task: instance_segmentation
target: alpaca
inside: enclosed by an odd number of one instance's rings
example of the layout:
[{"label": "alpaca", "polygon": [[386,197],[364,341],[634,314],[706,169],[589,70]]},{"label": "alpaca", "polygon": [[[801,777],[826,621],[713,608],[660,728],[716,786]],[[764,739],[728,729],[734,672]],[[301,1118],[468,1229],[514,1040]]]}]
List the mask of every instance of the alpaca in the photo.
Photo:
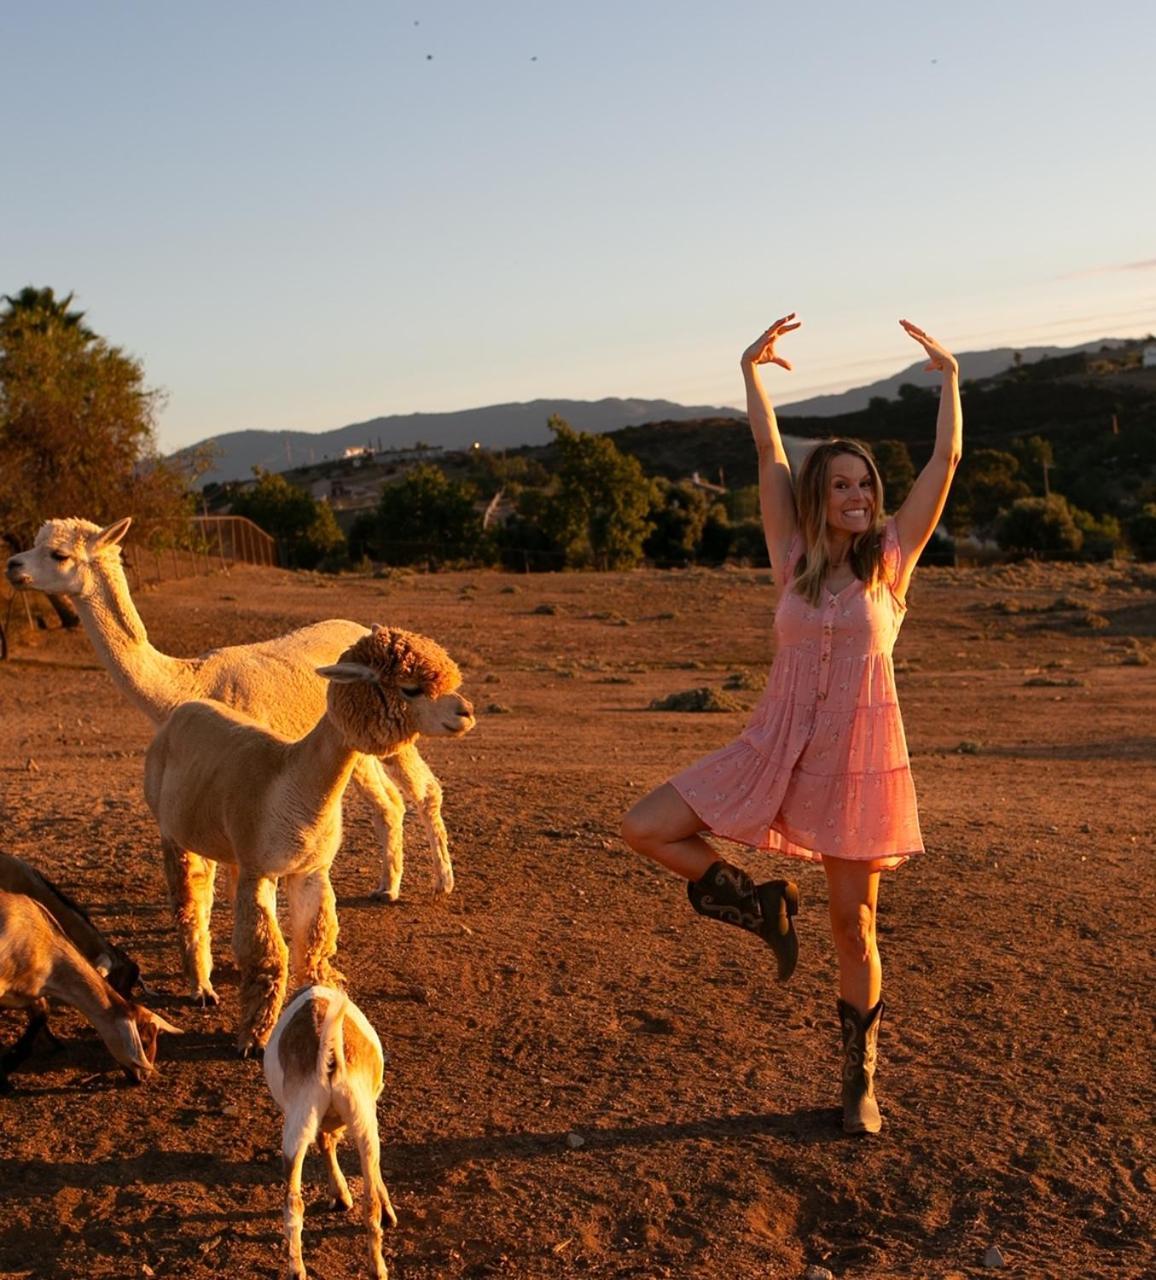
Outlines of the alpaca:
[{"label": "alpaca", "polygon": [[35,899],[47,910],[72,943],[118,994],[126,998],[139,980],[139,966],[99,931],[86,912],[60,889],[29,864],[13,856],[0,853],[0,890],[11,893],[20,893]]},{"label": "alpaca", "polygon": [[[342,980],[331,966],[338,929],[329,869],[341,841],[341,798],[360,754],[388,756],[422,734],[458,737],[474,728],[473,706],[457,693],[460,670],[433,640],[399,630],[375,627],[331,665],[317,669],[330,684],[326,711],[306,735],[294,741],[219,703],[192,700],[177,707],[159,731],[145,757],[145,798],[159,825],[167,867],[177,866],[194,851],[199,860],[231,864],[237,869],[233,945],[241,977],[241,1017],[237,1046],[244,1055],[266,1044],[284,998],[287,952],[276,919],[276,885],[283,876],[287,885],[294,985]],[[178,933],[186,973],[196,989],[212,999],[210,942],[206,916],[188,911],[178,916]]]},{"label": "alpaca", "polygon": [[288,1180],[284,1218],[292,1278],[305,1280],[306,1272],[302,1256],[303,1199],[301,1193],[302,1165],[309,1145],[316,1141],[326,1156],[333,1207],[348,1210],[353,1201],[336,1157],[337,1144],[348,1126],[359,1150],[364,1186],[364,1210],[372,1266],[377,1280],[388,1280],[382,1252],[382,1210],[394,1227],[398,1221],[380,1171],[380,1145],[375,1104],[383,1089],[384,1059],[379,1038],[370,1023],[344,992],[314,985],[294,994],[281,1016],[267,1045],[263,1066],[268,1085],[284,1116],[282,1155]]},{"label": "alpaca", "polygon": [[[40,527],[33,547],[7,560],[7,577],[13,585],[71,597],[99,659],[127,699],[158,727],[177,704],[194,699],[213,699],[235,708],[281,734],[297,737],[312,727],[325,709],[326,685],[315,671],[367,633],[367,628],[348,620],[326,620],[264,642],[219,648],[192,659],[171,658],[151,645],[128,588],[119,545],[131,525],[131,516],[104,528],[82,519],[52,519]],[[442,789],[412,741],[383,762],[370,756],[357,760],[353,783],[372,805],[374,829],[383,846],[383,866],[373,897],[393,903],[399,898],[403,867],[404,792],[416,807],[434,858],[434,879],[438,891],[449,894],[455,882],[442,815]],[[168,869],[180,910],[208,914],[212,906],[213,870],[191,855],[186,864]]]},{"label": "alpaca", "polygon": [[138,1084],[154,1071],[158,1035],[162,1030],[180,1035],[180,1030],[159,1015],[120,996],[70,941],[50,913],[36,900],[23,894],[0,891],[0,1007],[29,1010],[29,1023],[16,1045],[0,1057],[0,1093],[10,1089],[6,1073],[25,1059],[38,1032],[47,1026],[48,997],[76,1007],[92,1024],[130,1080]]}]

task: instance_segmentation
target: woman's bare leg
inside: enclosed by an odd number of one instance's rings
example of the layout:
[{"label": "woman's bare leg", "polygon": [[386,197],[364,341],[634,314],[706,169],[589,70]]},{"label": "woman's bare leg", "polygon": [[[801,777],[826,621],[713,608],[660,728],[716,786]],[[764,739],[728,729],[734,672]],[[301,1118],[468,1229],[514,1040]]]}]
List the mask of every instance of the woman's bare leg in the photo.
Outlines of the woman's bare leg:
[{"label": "woman's bare leg", "polygon": [[839,964],[839,993],[842,999],[864,1016],[876,1007],[881,997],[882,971],[876,936],[876,919],[880,872],[876,863],[829,857],[824,857],[822,864],[827,877],[831,926]]},{"label": "woman's bare leg", "polygon": [[635,804],[625,816],[622,823],[622,836],[633,849],[689,881],[698,881],[720,856],[701,835],[705,825],[672,785],[664,783]]}]

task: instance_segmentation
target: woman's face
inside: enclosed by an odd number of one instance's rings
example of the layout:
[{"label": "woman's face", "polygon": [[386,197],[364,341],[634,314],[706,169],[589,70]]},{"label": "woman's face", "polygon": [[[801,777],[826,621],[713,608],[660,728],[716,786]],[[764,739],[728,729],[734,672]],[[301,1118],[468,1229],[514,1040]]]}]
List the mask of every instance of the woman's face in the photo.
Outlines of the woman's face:
[{"label": "woman's face", "polygon": [[828,465],[826,518],[828,527],[833,532],[853,536],[866,532],[871,526],[874,516],[876,498],[872,474],[866,462],[854,453],[838,453],[831,458]]}]

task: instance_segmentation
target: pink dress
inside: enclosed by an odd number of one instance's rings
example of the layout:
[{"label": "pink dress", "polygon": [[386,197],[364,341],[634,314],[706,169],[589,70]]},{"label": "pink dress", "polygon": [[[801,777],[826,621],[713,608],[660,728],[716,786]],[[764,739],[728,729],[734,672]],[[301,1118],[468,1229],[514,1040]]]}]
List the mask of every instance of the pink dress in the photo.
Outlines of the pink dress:
[{"label": "pink dress", "polygon": [[825,590],[819,607],[812,607],[788,585],[803,547],[797,536],[785,564],[775,575],[781,594],[774,621],[777,650],[765,689],[740,738],[691,765],[669,781],[712,833],[743,844],[815,861],[826,857],[879,861],[884,869],[896,867],[923,849],[913,783],[894,679],[892,651],[907,608],[894,593],[900,566],[900,550],[894,520],[888,520],[884,529],[881,579],[870,589],[857,579],[835,595]]}]

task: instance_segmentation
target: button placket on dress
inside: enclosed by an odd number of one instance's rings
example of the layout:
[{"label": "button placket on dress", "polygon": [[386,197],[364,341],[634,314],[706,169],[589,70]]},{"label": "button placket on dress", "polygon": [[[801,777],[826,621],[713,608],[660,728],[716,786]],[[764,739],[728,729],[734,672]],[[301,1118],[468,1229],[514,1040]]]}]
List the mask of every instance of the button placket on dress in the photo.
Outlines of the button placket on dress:
[{"label": "button placket on dress", "polygon": [[833,620],[840,601],[836,597],[831,597],[824,610],[820,650],[817,698],[823,702],[827,696],[830,678],[833,629]]}]

